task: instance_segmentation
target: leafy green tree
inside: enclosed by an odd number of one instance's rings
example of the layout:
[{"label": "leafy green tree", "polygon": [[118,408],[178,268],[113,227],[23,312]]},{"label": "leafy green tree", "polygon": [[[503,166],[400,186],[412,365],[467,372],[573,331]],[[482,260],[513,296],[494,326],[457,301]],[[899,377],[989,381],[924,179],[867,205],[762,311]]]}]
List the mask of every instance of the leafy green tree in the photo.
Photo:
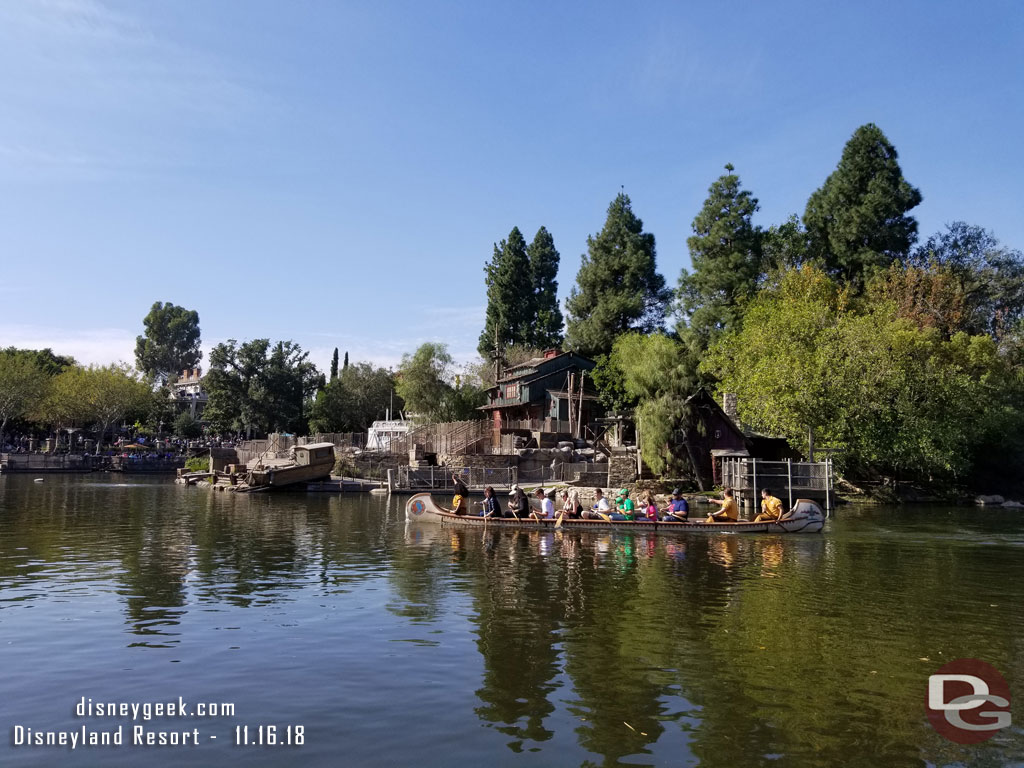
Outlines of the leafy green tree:
[{"label": "leafy green tree", "polygon": [[742,317],[743,305],[755,293],[762,267],[761,232],[752,222],[752,216],[758,209],[758,202],[748,190],[741,190],[740,180],[731,164],[726,164],[727,173],[721,176],[711,185],[707,199],[692,224],[694,234],[688,240],[693,272],[683,269],[679,280],[678,293],[682,316],[677,331],[694,351],[704,351],[716,337],[737,327]]},{"label": "leafy green tree", "polygon": [[530,341],[534,347],[547,348],[560,346],[562,342],[564,320],[558,303],[557,292],[557,277],[560,259],[560,255],[555,247],[553,237],[543,225],[527,249],[533,285],[534,313],[532,333]]},{"label": "leafy green tree", "polygon": [[846,291],[813,266],[783,273],[778,284],[764,289],[751,303],[741,329],[714,343],[702,365],[721,380],[723,388],[737,393],[742,420],[768,432],[781,435],[810,452],[817,438],[839,451],[837,458],[847,469],[859,472],[888,472],[900,477],[964,479],[971,470],[977,447],[999,430],[1008,435],[1006,415],[1014,410],[1013,376],[991,337],[958,332],[948,339],[935,327],[923,327],[901,313],[891,301],[850,302]]},{"label": "leafy green tree", "polygon": [[672,292],[666,289],[664,277],[656,272],[655,237],[643,231],[642,221],[633,213],[629,197],[621,192],[610,204],[603,229],[596,235],[588,237],[588,253],[582,256],[580,271],[567,303],[568,314],[566,343],[569,348],[589,357],[609,353],[617,337],[629,331],[651,332],[661,327]]},{"label": "leafy green tree", "polygon": [[485,267],[487,294],[487,304],[484,328],[479,339],[478,350],[485,358],[494,350],[496,341],[499,345],[526,344],[531,343],[534,332],[535,305],[533,280],[526,242],[518,227],[513,227],[507,239],[495,245],[492,260]]},{"label": "leafy green tree", "polygon": [[616,340],[606,364],[619,373],[619,383],[625,402],[633,403],[642,459],[655,474],[662,474],[689,469],[703,488],[710,483],[710,478],[702,478],[694,447],[689,444],[688,436],[694,415],[686,399],[696,390],[695,367],[688,359],[688,352],[681,342],[664,334],[626,333]]},{"label": "leafy green tree", "polygon": [[173,422],[173,429],[176,436],[182,437],[188,439],[194,439],[200,437],[202,433],[202,429],[200,423],[194,419],[188,411],[183,411],[176,416]]},{"label": "leafy green tree", "polygon": [[910,266],[932,271],[934,266],[941,268],[955,280],[962,292],[964,317],[958,329],[973,334],[986,333],[998,339],[1016,327],[1024,317],[1024,255],[1021,251],[1004,247],[992,233],[983,228],[956,221],[915,249],[911,255]]},{"label": "leafy green tree", "polygon": [[127,365],[110,365],[106,366],[93,366],[83,369],[78,384],[79,389],[75,394],[81,400],[72,410],[77,410],[87,420],[97,425],[96,453],[100,452],[106,434],[123,421],[143,414],[150,402],[152,395],[152,387]]},{"label": "leafy green tree", "polygon": [[454,370],[454,361],[444,344],[430,342],[422,344],[412,355],[407,354],[403,356],[396,378],[396,390],[406,405],[419,419],[429,422],[463,420],[480,417],[477,408],[484,403],[484,394],[482,389],[474,383],[458,381]]},{"label": "leafy green tree", "polygon": [[[343,369],[338,378],[327,383],[325,387],[318,391],[310,413],[310,429],[314,432],[340,432],[365,431],[377,418],[382,418],[388,408],[396,379],[390,370],[375,367],[368,363],[356,363]],[[400,397],[396,406],[400,409],[402,405]]]},{"label": "leafy green tree", "polygon": [[0,447],[4,446],[4,438],[6,427],[11,420],[27,418],[43,401],[51,378],[39,367],[31,356],[5,350],[0,352]]},{"label": "leafy green tree", "polygon": [[306,421],[307,404],[312,400],[321,377],[300,346],[291,341],[280,341],[272,345],[268,339],[257,339],[239,345],[234,339],[218,345],[210,353],[210,369],[204,380],[209,397],[204,416],[215,429],[250,434],[263,434],[271,432],[304,432],[307,426]]},{"label": "leafy green tree", "polygon": [[144,334],[137,337],[135,351],[137,368],[150,377],[172,378],[183,370],[197,366],[201,359],[199,313],[170,303],[155,302],[144,320]]},{"label": "leafy green tree", "polygon": [[907,213],[922,201],[921,193],[904,179],[895,148],[876,125],[869,123],[857,129],[844,148],[840,162],[821,188],[811,195],[803,217],[811,245],[810,255],[820,261],[829,273],[861,290],[870,272],[907,257],[917,237],[917,221]]},{"label": "leafy green tree", "polygon": [[36,421],[46,425],[52,429],[58,443],[60,442],[61,432],[76,427],[84,427],[90,422],[91,416],[86,396],[88,385],[86,369],[76,364],[66,368],[52,379],[44,397],[32,417]]},{"label": "leafy green tree", "polygon": [[333,353],[330,369],[330,382],[336,380],[338,375],[339,357],[339,351],[337,347],[335,347]]},{"label": "leafy green tree", "polygon": [[761,232],[762,266],[761,282],[763,283],[768,274],[801,267],[810,260],[810,244],[807,232],[798,215],[793,214],[782,224],[772,226]]},{"label": "leafy green tree", "polygon": [[48,376],[55,376],[76,363],[73,357],[54,354],[51,348],[45,348],[40,350],[20,349],[11,346],[0,350],[0,355],[24,358],[28,360]]}]

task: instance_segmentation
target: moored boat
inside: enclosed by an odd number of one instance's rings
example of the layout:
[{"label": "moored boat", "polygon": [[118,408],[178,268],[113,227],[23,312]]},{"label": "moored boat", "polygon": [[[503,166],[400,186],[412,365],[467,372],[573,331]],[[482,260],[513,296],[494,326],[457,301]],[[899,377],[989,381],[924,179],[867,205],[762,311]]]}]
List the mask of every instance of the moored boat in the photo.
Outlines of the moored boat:
[{"label": "moored boat", "polygon": [[[820,506],[812,500],[798,499],[789,515],[781,521],[721,523],[707,523],[702,520],[685,522],[657,522],[644,519],[629,521],[614,521],[564,518],[559,527],[564,530],[631,530],[677,532],[754,533],[816,533],[822,531],[825,516]],[[406,519],[411,522],[457,525],[475,527],[487,526],[532,529],[551,529],[557,526],[558,519],[537,520],[529,518],[486,518],[468,515],[458,515],[438,505],[427,492],[411,496],[406,505]]]},{"label": "moored boat", "polygon": [[318,480],[329,477],[335,463],[334,445],[330,443],[315,443],[295,446],[290,452],[294,452],[294,457],[286,460],[259,460],[247,472],[246,482],[253,489],[264,487],[277,488],[303,482]]}]

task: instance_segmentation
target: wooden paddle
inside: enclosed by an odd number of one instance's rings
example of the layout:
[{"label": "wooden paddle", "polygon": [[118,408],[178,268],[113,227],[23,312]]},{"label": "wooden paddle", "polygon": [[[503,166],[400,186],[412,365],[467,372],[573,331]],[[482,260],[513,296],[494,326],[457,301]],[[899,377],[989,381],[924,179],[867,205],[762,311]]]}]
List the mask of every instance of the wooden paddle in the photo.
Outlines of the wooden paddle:
[{"label": "wooden paddle", "polygon": [[562,510],[554,526],[555,529],[559,529],[562,527],[565,514],[565,510]]}]

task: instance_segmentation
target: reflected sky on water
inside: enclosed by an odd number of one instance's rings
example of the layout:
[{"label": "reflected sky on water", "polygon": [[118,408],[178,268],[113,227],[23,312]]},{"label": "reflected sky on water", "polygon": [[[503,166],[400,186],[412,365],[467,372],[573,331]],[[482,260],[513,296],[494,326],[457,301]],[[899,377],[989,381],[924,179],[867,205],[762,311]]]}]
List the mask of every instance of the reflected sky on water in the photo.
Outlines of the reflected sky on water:
[{"label": "reflected sky on water", "polygon": [[[234,717],[183,720],[208,738],[196,747],[65,749],[0,745],[0,765],[55,765],[200,765],[240,757],[252,765],[638,765],[1003,765],[1024,759],[1024,731],[1016,724],[980,747],[958,747],[933,733],[924,715],[927,676],[955,657],[980,657],[999,668],[1023,702],[1024,517],[1019,512],[965,509],[843,509],[822,536],[681,535],[479,530],[406,525],[400,498],[295,494],[235,496],[149,479],[97,483],[98,476],[0,477],[0,711],[7,730],[18,724],[42,730],[113,727],[130,721],[75,717],[74,706],[83,696],[99,701],[232,702]],[[303,725],[306,743],[302,746],[233,746],[234,727]],[[180,722],[154,720],[147,727],[180,730]]]}]

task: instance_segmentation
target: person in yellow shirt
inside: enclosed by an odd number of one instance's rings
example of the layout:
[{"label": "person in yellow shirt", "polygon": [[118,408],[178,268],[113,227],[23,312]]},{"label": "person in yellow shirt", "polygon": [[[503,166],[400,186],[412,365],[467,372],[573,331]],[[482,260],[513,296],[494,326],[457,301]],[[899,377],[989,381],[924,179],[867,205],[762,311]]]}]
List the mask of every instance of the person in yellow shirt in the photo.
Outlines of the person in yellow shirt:
[{"label": "person in yellow shirt", "polygon": [[779,521],[782,517],[783,513],[782,502],[776,497],[772,496],[770,490],[766,488],[762,490],[762,498],[761,513],[755,517],[754,522],[773,521]]},{"label": "person in yellow shirt", "polygon": [[720,506],[720,510],[716,513],[709,515],[704,522],[713,523],[722,523],[737,522],[739,515],[738,507],[731,488],[726,488],[723,492],[723,500],[708,499]]}]

